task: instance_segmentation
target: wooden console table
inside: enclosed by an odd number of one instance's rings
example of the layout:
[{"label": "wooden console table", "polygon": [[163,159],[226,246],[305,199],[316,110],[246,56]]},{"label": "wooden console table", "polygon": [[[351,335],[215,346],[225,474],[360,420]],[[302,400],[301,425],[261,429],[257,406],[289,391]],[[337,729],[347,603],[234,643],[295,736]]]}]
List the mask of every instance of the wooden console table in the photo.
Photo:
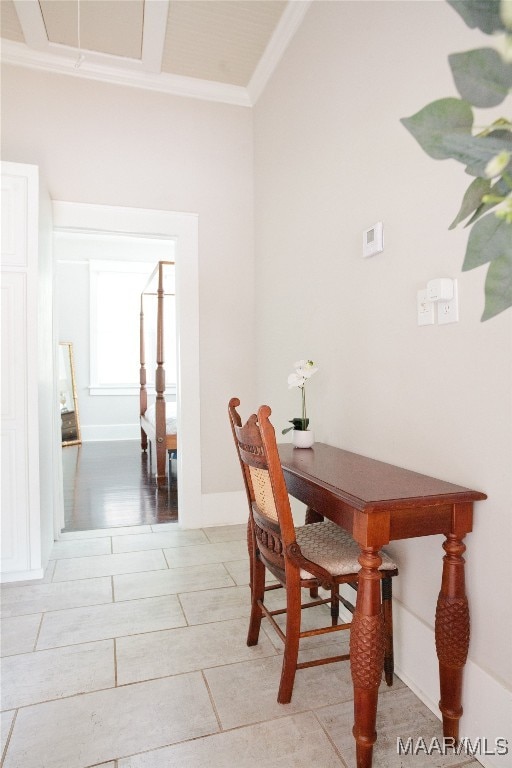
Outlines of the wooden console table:
[{"label": "wooden console table", "polygon": [[376,574],[381,561],[379,549],[390,541],[437,534],[445,535],[441,588],[436,608],[435,634],[440,680],[440,709],[442,714],[444,735],[458,739],[463,671],[469,646],[469,613],[464,581],[464,536],[472,530],[473,501],[487,499],[485,494],[316,442],[312,449],[296,449],[290,444],[278,446],[288,492],[307,505],[309,522],[326,517],[350,532],[362,549],[359,561],[362,566],[350,637],[351,671],[354,689],[354,735],[356,742],[357,768],[370,768],[376,735],[377,696],[382,677],[383,655],[380,580]]}]

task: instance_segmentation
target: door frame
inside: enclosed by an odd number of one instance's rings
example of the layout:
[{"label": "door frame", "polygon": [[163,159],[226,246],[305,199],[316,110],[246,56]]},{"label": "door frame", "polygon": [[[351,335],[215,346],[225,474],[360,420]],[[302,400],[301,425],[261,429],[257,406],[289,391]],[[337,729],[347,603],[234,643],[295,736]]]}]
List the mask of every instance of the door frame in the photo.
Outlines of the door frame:
[{"label": "door frame", "polygon": [[[180,442],[177,467],[179,495],[178,516],[180,527],[185,528],[190,527],[190,521],[197,518],[197,510],[201,508],[200,400],[199,369],[199,302],[198,247],[198,214],[57,201],[53,201],[53,230],[59,232],[82,232],[88,234],[130,235],[174,240],[176,244],[176,292],[177,378],[178,399],[177,426]],[[55,498],[62,502],[55,506],[55,529],[59,536],[64,523],[62,490],[55,489]]]}]

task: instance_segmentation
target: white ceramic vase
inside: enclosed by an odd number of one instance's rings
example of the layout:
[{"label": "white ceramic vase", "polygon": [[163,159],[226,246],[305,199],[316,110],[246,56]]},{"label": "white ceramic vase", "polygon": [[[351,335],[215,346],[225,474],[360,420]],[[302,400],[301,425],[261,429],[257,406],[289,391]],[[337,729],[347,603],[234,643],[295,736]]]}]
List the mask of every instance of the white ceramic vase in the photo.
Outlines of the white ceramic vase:
[{"label": "white ceramic vase", "polygon": [[314,434],[312,430],[298,430],[294,429],[292,434],[294,447],[301,448],[310,448],[314,443]]}]

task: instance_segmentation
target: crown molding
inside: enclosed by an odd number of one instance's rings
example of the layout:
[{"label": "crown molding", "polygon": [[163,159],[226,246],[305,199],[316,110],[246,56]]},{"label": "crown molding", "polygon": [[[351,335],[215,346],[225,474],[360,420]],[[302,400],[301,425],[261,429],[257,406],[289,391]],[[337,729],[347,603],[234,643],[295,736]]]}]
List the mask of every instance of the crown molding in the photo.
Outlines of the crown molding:
[{"label": "crown molding", "polygon": [[288,46],[303,20],[313,0],[294,0],[293,2],[289,2],[254,72],[247,89],[251,103],[254,106],[262,93]]},{"label": "crown molding", "polygon": [[155,3],[150,7],[152,24],[147,25],[152,33],[143,52],[142,60],[138,60],[83,50],[84,60],[78,64],[77,59],[78,50],[64,45],[52,44],[43,39],[33,0],[16,0],[26,12],[24,20],[24,29],[30,31],[32,45],[1,39],[1,59],[3,63],[117,85],[127,86],[179,96],[248,107],[255,105],[301,23],[313,0],[294,0],[288,4],[256,68],[247,88],[239,86],[156,71],[160,65],[164,39],[154,31],[165,27],[162,14],[167,12],[167,6],[160,6]]},{"label": "crown molding", "polygon": [[243,87],[164,73],[152,73],[133,68],[134,69],[88,61],[88,53],[78,69],[76,65],[76,50],[72,56],[68,53],[55,53],[31,50],[25,44],[2,39],[1,58],[3,63],[49,72],[114,84],[128,86],[180,96],[226,103],[234,105],[248,107],[252,106],[246,89]]}]

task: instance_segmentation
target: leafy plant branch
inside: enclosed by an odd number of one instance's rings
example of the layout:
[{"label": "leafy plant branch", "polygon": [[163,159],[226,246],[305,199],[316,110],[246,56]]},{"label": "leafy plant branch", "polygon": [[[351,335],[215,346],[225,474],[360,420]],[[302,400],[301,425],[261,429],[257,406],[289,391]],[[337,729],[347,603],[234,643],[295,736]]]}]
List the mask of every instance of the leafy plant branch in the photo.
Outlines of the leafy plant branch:
[{"label": "leafy plant branch", "polygon": [[475,177],[468,187],[457,215],[449,228],[453,228],[465,221],[465,227],[472,227],[462,268],[465,271],[489,263],[485,287],[485,307],[482,320],[487,320],[512,306],[512,123],[510,118],[502,117],[487,126],[474,128],[473,108],[490,108],[500,105],[512,91],[512,0],[447,0],[470,28],[478,28],[487,35],[504,34],[501,51],[494,48],[484,48],[449,55],[448,59],[454,81],[461,98],[443,98],[431,103],[414,115],[400,120],[427,154],[435,159],[453,159],[463,164],[468,175]]}]

